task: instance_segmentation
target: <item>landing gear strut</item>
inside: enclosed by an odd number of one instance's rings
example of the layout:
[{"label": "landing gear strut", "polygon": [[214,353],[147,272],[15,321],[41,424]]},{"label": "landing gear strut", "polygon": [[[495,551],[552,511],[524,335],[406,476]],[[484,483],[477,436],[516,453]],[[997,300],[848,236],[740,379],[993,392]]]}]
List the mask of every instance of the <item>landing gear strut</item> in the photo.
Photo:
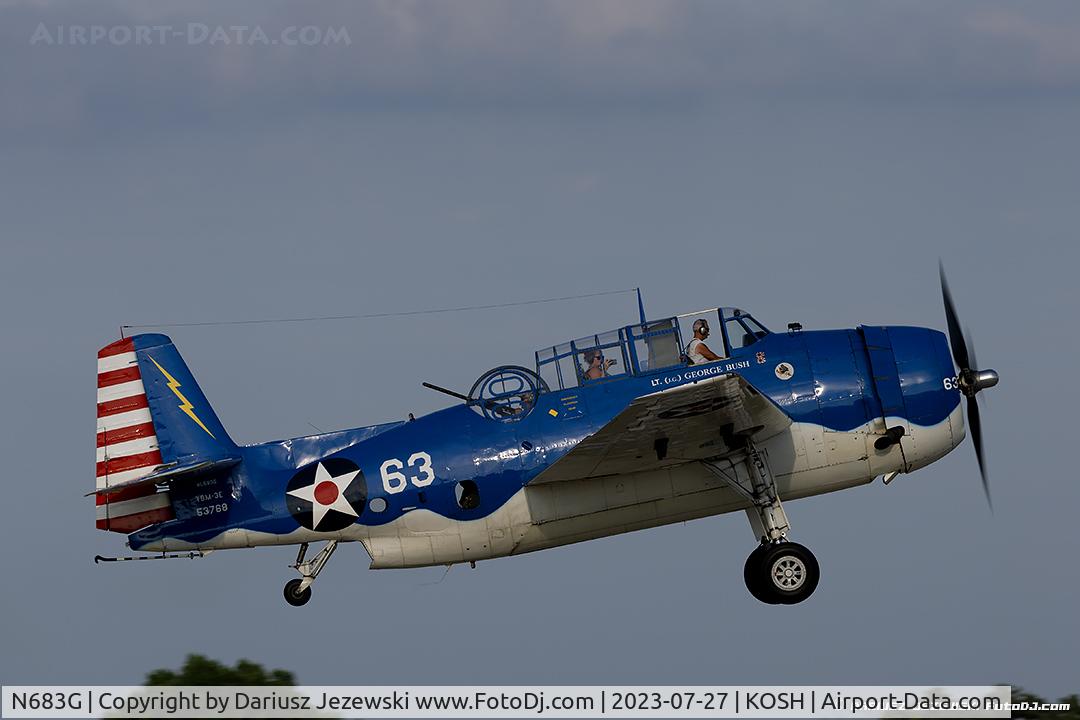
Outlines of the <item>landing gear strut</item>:
[{"label": "landing gear strut", "polygon": [[754,533],[760,544],[748,557],[744,566],[744,580],[751,595],[760,601],[770,604],[795,604],[809,597],[817,586],[820,574],[817,560],[809,549],[799,544],[787,541],[786,537],[790,526],[780,500],[775,481],[765,454],[747,436],[745,461],[748,478],[733,464],[724,466],[717,462],[704,461],[703,465],[725,481],[728,486],[746,498],[751,505],[746,512]]},{"label": "landing gear strut", "polygon": [[295,564],[291,566],[302,574],[302,578],[290,580],[285,586],[283,593],[286,601],[292,606],[302,606],[310,600],[312,592],[310,587],[336,549],[338,540],[330,540],[311,561],[305,561],[305,556],[308,549],[308,543],[301,544]]}]

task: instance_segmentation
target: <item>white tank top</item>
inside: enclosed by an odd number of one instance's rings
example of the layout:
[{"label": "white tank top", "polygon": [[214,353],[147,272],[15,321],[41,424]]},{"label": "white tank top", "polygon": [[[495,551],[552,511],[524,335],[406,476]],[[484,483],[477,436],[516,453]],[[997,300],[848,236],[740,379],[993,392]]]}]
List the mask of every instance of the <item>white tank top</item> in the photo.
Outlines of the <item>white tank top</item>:
[{"label": "white tank top", "polygon": [[703,343],[700,339],[694,338],[688,345],[686,349],[686,355],[693,365],[703,364],[710,362],[697,350]]}]

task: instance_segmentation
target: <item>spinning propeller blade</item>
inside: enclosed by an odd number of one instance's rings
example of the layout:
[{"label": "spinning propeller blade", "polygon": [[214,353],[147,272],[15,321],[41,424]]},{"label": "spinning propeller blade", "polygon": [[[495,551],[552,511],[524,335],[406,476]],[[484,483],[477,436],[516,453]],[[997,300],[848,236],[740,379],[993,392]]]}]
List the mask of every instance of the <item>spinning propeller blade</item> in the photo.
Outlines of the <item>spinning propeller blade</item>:
[{"label": "spinning propeller blade", "polygon": [[973,343],[963,333],[947,282],[943,265],[939,261],[939,273],[945,311],[947,320],[949,341],[954,362],[959,370],[958,383],[960,389],[967,399],[967,418],[983,485],[988,504],[992,510],[992,500],[989,488],[982,436],[982,426],[979,407],[976,397],[980,390],[997,385],[998,375],[994,370],[978,371],[975,365],[975,355]]},{"label": "spinning propeller blade", "polygon": [[968,423],[971,429],[971,435],[980,471],[983,488],[988,504],[992,510],[992,499],[988,483],[988,479],[983,450],[980,413],[978,403],[975,396],[967,397],[967,405]]},{"label": "spinning propeller blade", "polygon": [[971,364],[968,351],[948,285],[943,265],[939,260],[939,274],[948,328],[948,333],[953,359],[958,368],[970,368]]}]

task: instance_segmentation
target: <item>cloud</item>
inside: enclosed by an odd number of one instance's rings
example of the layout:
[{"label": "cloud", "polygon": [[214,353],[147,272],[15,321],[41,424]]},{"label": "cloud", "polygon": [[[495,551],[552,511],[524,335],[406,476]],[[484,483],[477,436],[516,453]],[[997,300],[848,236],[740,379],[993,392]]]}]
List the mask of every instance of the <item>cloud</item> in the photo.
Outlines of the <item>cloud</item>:
[{"label": "cloud", "polygon": [[[618,110],[684,109],[733,97],[950,97],[1030,95],[1080,96],[1080,6],[1074,3],[920,2],[889,4],[804,0],[797,2],[659,2],[652,0],[556,0],[544,3],[510,3],[479,0],[451,3],[377,0],[359,3],[194,2],[110,3],[22,2],[0,9],[0,130],[7,141],[15,134],[105,134],[204,124],[254,126],[299,118],[308,113],[457,109]],[[30,42],[43,27],[56,39],[66,28],[164,26],[178,30],[177,37],[149,46],[129,43]],[[345,29],[349,42],[309,45],[277,43],[284,28]],[[184,41],[192,24],[198,28],[246,29],[248,42]],[[256,26],[270,42],[249,42]]]}]

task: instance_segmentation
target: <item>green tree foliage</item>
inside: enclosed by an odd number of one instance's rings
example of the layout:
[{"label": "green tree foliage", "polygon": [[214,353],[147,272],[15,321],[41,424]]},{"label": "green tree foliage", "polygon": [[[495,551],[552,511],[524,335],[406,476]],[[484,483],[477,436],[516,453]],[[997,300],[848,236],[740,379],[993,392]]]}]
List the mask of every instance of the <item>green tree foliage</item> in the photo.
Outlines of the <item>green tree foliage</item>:
[{"label": "green tree foliage", "polygon": [[186,658],[181,670],[158,669],[149,673],[144,684],[148,686],[219,685],[244,685],[251,686],[264,685],[291,686],[296,684],[294,676],[291,672],[279,669],[268,672],[259,664],[243,659],[239,660],[233,668],[198,654],[191,654]]},{"label": "green tree foliage", "polygon": [[1063,711],[1037,710],[1013,710],[1012,718],[1027,720],[1080,720],[1080,695],[1074,694],[1055,701],[1048,701],[1017,686],[1013,686],[1012,695],[1012,703],[1016,704],[1027,703],[1029,707],[1041,705],[1051,702],[1058,704],[1068,704],[1070,709]]}]

